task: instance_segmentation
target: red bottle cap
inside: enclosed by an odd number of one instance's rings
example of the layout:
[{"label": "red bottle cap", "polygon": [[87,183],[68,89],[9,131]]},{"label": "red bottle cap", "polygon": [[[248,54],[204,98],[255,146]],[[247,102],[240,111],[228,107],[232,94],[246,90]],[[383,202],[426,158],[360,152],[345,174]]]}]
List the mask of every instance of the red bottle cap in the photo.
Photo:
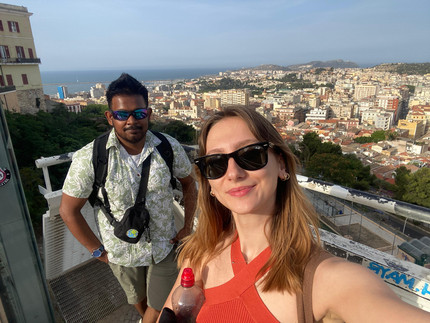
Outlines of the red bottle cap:
[{"label": "red bottle cap", "polygon": [[193,272],[191,268],[185,268],[181,276],[181,285],[184,287],[190,287],[194,286],[194,276]]}]

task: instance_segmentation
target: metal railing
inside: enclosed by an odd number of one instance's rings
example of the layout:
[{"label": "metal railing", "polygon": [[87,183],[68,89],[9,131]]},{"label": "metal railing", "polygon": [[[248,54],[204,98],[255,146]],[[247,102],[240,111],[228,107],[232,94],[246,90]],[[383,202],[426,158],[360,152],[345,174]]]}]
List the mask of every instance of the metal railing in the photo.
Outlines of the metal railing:
[{"label": "metal railing", "polygon": [[[315,179],[300,175],[296,175],[299,185],[303,188],[340,198],[345,200],[364,205],[404,217],[404,218],[418,221],[430,224],[430,209],[416,205],[388,198],[346,187],[341,186]],[[51,182],[49,176],[48,167],[70,161],[74,153],[73,152],[46,158],[40,158],[35,161],[37,168],[42,168],[46,189],[39,187],[41,194],[52,192]]]},{"label": "metal railing", "polygon": [[16,57],[18,58],[1,58],[0,61],[1,64],[39,64],[41,63],[41,59],[39,58],[20,58]]}]

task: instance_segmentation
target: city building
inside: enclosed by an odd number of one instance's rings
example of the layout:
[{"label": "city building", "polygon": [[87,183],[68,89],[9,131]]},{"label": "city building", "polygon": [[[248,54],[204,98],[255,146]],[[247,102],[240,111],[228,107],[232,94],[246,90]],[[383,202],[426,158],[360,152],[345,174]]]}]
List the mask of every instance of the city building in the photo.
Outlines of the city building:
[{"label": "city building", "polygon": [[211,110],[220,110],[221,106],[221,98],[220,93],[216,92],[211,92],[209,93],[204,93],[203,95],[204,105],[204,109]]},{"label": "city building", "polygon": [[232,89],[230,90],[222,90],[221,93],[221,106],[236,105],[245,105],[245,106],[249,105],[249,99],[250,93],[249,89]]},{"label": "city building", "polygon": [[58,86],[57,89],[58,93],[58,97],[61,99],[66,99],[68,96],[68,90],[66,86]]},{"label": "city building", "polygon": [[421,137],[424,135],[425,131],[425,126],[422,120],[399,120],[397,128],[400,129],[408,130],[409,134],[408,133],[408,137],[412,139],[416,139]]},{"label": "city building", "polygon": [[401,102],[400,98],[397,96],[377,96],[377,99],[376,97],[378,107],[383,109],[386,110],[394,110],[395,112],[395,121],[399,120],[398,119],[399,113],[399,108],[401,107],[401,103],[399,106],[399,102]]},{"label": "city building", "polygon": [[46,107],[44,97],[41,77],[39,68],[40,60],[37,56],[29,17],[33,14],[27,11],[27,7],[4,4],[0,4],[0,98],[3,108],[10,111],[21,113],[35,113],[41,110],[46,111]]},{"label": "city building", "polygon": [[90,88],[90,94],[91,98],[99,99],[100,98],[104,96],[105,96],[106,90],[106,86],[102,83],[97,83],[96,85]]},{"label": "city building", "polygon": [[381,112],[384,112],[379,109],[370,109],[362,111],[360,121],[362,125],[374,125],[375,123],[375,121],[379,114],[383,113]]},{"label": "city building", "polygon": [[329,113],[328,109],[324,108],[313,108],[315,109],[311,109],[306,115],[306,119],[304,119],[308,122],[317,122],[320,120],[324,120],[328,119],[329,115]]},{"label": "city building", "polygon": [[330,104],[330,107],[332,111],[333,117],[338,118],[343,118],[348,119],[352,118],[354,105],[350,104],[346,105],[339,103],[341,104]]},{"label": "city building", "polygon": [[394,116],[394,112],[384,112],[377,115],[374,120],[374,126],[376,129],[389,130],[393,125]]},{"label": "city building", "polygon": [[425,128],[425,131],[428,131],[430,126],[430,105],[416,105],[412,106],[408,113],[406,117],[407,120],[422,120],[424,124]]},{"label": "city building", "polygon": [[377,94],[378,90],[378,86],[376,85],[367,84],[364,84],[360,85],[356,85],[354,91],[354,100],[358,101],[364,98],[374,97]]}]

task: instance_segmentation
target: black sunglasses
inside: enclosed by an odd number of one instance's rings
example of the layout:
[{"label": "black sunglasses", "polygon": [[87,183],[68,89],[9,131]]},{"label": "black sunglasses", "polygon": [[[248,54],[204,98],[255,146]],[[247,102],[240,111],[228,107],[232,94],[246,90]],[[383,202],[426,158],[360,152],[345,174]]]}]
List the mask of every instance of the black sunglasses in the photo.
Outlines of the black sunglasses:
[{"label": "black sunglasses", "polygon": [[119,111],[111,111],[112,114],[114,119],[121,121],[127,121],[131,114],[136,120],[140,120],[143,119],[147,117],[147,109],[145,108],[141,108],[130,112],[128,111],[121,110]]},{"label": "black sunglasses", "polygon": [[203,176],[208,179],[217,179],[225,175],[227,171],[229,158],[233,158],[235,161],[242,169],[250,171],[261,169],[268,163],[268,155],[267,151],[269,147],[273,148],[274,144],[267,142],[260,142],[243,147],[229,154],[213,154],[200,157],[195,159],[194,163],[198,166],[202,175]]}]

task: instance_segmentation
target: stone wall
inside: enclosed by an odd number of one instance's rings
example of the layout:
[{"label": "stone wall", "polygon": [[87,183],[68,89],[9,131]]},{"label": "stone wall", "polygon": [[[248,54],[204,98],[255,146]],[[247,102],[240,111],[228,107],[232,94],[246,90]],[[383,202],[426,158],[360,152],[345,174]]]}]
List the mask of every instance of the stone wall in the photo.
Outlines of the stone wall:
[{"label": "stone wall", "polygon": [[39,111],[47,111],[44,97],[43,88],[38,89],[20,90],[15,91],[17,92],[18,101],[20,106],[20,112],[24,114],[28,113],[33,114],[37,113]]}]

